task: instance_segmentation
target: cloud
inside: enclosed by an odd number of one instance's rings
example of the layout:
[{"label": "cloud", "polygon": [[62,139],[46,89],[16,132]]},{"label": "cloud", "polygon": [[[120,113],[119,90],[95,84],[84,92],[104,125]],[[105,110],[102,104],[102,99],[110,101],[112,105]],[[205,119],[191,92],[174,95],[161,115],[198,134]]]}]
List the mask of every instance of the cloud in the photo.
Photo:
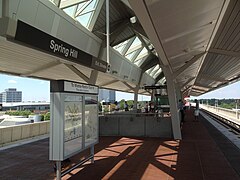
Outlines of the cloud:
[{"label": "cloud", "polygon": [[16,84],[18,82],[14,80],[8,80],[8,83],[11,84]]}]

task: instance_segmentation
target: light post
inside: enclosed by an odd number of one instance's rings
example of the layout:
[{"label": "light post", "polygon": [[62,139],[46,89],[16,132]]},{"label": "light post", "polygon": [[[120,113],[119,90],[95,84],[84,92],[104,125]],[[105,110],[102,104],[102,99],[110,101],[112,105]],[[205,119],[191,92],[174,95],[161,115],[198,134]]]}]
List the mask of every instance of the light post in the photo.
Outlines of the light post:
[{"label": "light post", "polygon": [[218,110],[218,99],[216,99],[215,102],[215,108],[217,112]]},{"label": "light post", "polygon": [[236,101],[236,119],[238,119],[238,109],[239,99],[236,99],[235,103]]}]

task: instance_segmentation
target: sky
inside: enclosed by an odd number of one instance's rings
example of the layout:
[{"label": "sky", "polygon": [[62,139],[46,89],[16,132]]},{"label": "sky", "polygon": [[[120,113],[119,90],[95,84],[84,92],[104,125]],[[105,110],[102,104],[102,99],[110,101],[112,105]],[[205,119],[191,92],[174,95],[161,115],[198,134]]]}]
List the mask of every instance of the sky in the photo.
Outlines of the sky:
[{"label": "sky", "polygon": [[[30,78],[25,78],[14,76],[0,74],[0,92],[4,92],[5,89],[10,88],[17,88],[17,90],[22,91],[23,101],[45,101],[49,102],[50,100],[50,82],[48,81]],[[209,99],[213,98],[220,99],[226,98],[225,99],[231,98],[236,99],[240,99],[240,82],[238,82],[219,89],[205,94],[198,97],[196,98],[201,99]],[[116,92],[116,100],[119,101],[123,99],[128,100],[132,100],[134,99],[134,95],[132,93]],[[145,96],[139,95],[138,99],[140,100],[138,101],[148,101],[150,100],[150,96]],[[191,97],[194,98],[196,97]]]}]

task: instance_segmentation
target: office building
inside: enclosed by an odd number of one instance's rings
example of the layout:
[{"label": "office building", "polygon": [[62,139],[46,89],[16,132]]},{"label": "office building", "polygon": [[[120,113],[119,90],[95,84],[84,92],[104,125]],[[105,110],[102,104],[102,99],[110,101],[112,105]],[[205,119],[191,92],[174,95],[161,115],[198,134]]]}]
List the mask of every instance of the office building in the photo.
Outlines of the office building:
[{"label": "office building", "polygon": [[22,102],[22,91],[17,91],[17,89],[15,88],[9,88],[4,90],[6,91],[4,92],[2,92],[0,96],[0,99],[2,99],[1,103],[2,102],[7,102],[5,103],[12,102]]},{"label": "office building", "polygon": [[116,94],[114,90],[100,89],[99,90],[99,101],[111,102],[111,103],[115,102],[116,96]]}]

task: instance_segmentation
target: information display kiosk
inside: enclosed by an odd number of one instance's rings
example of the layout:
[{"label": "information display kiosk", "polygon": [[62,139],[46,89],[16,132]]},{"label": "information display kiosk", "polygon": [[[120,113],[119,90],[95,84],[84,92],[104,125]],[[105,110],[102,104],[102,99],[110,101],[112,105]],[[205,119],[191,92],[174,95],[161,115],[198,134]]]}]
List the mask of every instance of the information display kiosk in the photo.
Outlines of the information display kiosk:
[{"label": "information display kiosk", "polygon": [[50,144],[50,152],[49,159],[55,161],[60,162],[88,148],[91,148],[91,157],[93,162],[94,149],[94,145],[98,142],[99,138],[98,133],[99,129],[98,118],[98,92],[99,90],[97,86],[61,80],[56,81],[51,81],[50,84],[51,111]]}]

